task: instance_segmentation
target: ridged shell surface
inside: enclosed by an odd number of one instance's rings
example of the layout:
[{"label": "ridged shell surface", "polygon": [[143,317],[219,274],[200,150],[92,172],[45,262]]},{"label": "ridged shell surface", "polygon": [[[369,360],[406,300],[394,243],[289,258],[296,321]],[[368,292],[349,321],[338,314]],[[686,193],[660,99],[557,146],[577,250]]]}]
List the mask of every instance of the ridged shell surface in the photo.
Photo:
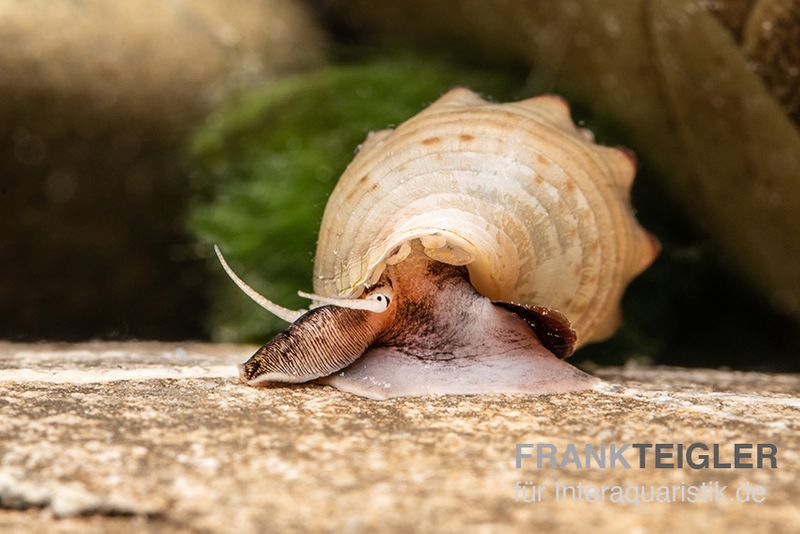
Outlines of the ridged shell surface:
[{"label": "ridged shell surface", "polygon": [[443,262],[467,265],[472,283],[480,293],[492,299],[557,308],[569,317],[582,343],[608,337],[620,323],[619,301],[629,281],[652,262],[659,246],[636,222],[630,204],[630,189],[635,172],[635,161],[623,150],[593,144],[591,133],[574,126],[566,103],[559,96],[547,95],[505,104],[489,103],[465,88],[454,89],[397,128],[371,133],[340,179],[326,206],[316,250],[314,291],[325,296],[356,296],[378,280],[386,265],[402,261],[410,249],[408,242],[420,238],[428,256]]}]

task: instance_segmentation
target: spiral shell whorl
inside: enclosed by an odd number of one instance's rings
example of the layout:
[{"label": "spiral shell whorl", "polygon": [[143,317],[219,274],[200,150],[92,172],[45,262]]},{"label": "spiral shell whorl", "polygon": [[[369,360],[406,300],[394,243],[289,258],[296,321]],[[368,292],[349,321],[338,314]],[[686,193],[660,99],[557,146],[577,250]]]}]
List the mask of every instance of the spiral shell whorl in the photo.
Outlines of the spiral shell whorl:
[{"label": "spiral shell whorl", "polygon": [[322,223],[315,262],[315,292],[329,296],[354,296],[378,279],[387,263],[402,261],[410,240],[421,238],[427,254],[436,260],[467,265],[475,289],[491,299],[558,308],[570,319],[582,343],[608,337],[619,323],[619,301],[629,281],[651,263],[658,250],[654,240],[638,225],[631,211],[629,195],[636,165],[625,151],[593,144],[590,132],[578,129],[571,120],[567,104],[559,97],[548,95],[508,104],[492,104],[466,89],[456,88],[395,129],[371,133],[340,179],[327,204]]}]

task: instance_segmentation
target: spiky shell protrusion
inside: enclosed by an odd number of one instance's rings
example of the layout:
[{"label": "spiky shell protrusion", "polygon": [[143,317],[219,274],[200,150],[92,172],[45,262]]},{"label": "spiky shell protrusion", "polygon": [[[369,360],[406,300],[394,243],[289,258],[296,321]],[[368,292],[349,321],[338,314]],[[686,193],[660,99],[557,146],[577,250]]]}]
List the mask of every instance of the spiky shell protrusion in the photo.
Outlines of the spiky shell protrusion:
[{"label": "spiky shell protrusion", "polygon": [[419,238],[430,258],[467,267],[474,287],[487,298],[524,304],[548,306],[562,311],[571,321],[581,344],[609,336],[620,321],[619,301],[630,280],[650,264],[657,254],[658,244],[635,220],[630,203],[630,189],[635,172],[635,161],[627,151],[593,144],[591,133],[574,126],[567,104],[561,97],[546,95],[506,104],[489,103],[465,88],[456,88],[395,129],[371,133],[338,182],[326,206],[317,247],[314,286],[317,294],[353,297],[378,280],[386,265],[402,261],[410,249],[408,242]]}]

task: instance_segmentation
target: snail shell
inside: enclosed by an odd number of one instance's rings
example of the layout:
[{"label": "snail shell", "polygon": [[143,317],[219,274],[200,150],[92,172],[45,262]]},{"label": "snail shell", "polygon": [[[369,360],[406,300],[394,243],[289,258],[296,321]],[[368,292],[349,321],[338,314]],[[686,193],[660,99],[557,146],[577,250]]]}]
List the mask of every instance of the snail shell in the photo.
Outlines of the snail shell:
[{"label": "snail shell", "polygon": [[559,359],[570,355],[577,344],[607,337],[620,322],[619,301],[629,280],[653,261],[659,245],[635,221],[628,198],[636,165],[627,151],[595,145],[590,132],[576,127],[562,98],[545,96],[508,104],[490,104],[466,89],[454,89],[396,129],[371,133],[331,194],[323,217],[315,264],[315,294],[299,293],[317,304],[309,310],[288,310],[257,293],[233,272],[217,249],[222,266],[240,288],[261,306],[292,323],[240,366],[241,381],[254,386],[267,383],[314,381],[375,399],[431,394],[556,393],[593,388],[599,381]]},{"label": "snail shell", "polygon": [[338,182],[325,209],[315,258],[314,289],[321,296],[354,298],[379,280],[387,265],[397,264],[409,254],[412,240],[419,239],[428,257],[451,265],[466,265],[472,285],[483,295],[493,300],[556,308],[568,317],[578,336],[578,345],[610,336],[620,323],[620,299],[629,281],[649,265],[658,253],[658,242],[638,225],[631,208],[630,193],[636,162],[628,151],[594,144],[591,133],[574,125],[566,101],[552,94],[506,104],[489,103],[465,88],[453,89],[417,115],[395,129],[372,132]]}]

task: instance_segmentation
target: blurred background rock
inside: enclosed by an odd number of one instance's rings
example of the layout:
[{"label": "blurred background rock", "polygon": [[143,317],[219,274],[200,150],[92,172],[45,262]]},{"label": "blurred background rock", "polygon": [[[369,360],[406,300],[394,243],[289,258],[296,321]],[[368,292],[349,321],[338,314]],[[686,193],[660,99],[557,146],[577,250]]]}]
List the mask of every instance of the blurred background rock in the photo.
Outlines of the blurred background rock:
[{"label": "blurred background rock", "polygon": [[575,358],[618,363],[632,357],[673,364],[800,369],[800,114],[800,0],[636,1],[618,0],[424,1],[326,0],[311,1],[151,2],[4,2],[0,12],[0,104],[2,205],[7,223],[0,231],[0,336],[69,339],[100,336],[173,338],[201,337],[262,342],[280,326],[238,293],[209,257],[209,242],[219,242],[236,268],[259,289],[287,305],[297,305],[296,289],[309,289],[314,242],[326,196],[367,131],[402,122],[453,85],[468,85],[500,101],[554,91],[569,97],[575,118],[595,131],[601,143],[629,145],[640,157],[640,170],[633,194],[640,220],[663,241],[664,251],[655,266],[633,284],[625,299],[626,325],[611,341],[582,350]]},{"label": "blurred background rock", "polygon": [[323,56],[323,34],[304,6],[291,0],[240,0],[232,3],[219,0],[166,1],[156,0],[1,0],[0,5],[0,208],[4,221],[0,229],[0,337],[78,339],[97,336],[179,338],[204,336],[204,271],[183,228],[184,205],[189,193],[181,165],[180,152],[188,132],[230,92],[320,64]]}]

